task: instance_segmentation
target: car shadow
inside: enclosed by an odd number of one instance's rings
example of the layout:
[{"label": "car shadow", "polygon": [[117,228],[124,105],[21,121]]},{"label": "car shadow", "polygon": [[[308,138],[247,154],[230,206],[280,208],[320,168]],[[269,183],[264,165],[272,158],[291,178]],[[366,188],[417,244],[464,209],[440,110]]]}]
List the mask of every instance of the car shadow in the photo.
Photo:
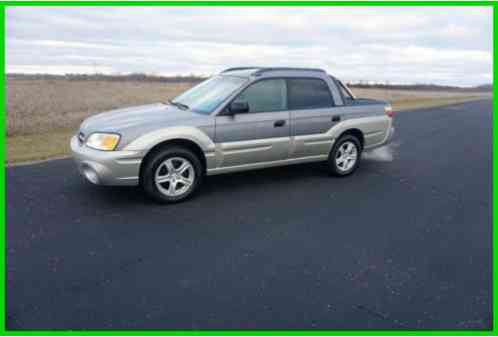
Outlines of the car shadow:
[{"label": "car shadow", "polygon": [[217,175],[206,177],[202,187],[204,191],[209,192],[223,191],[235,189],[243,189],[247,187],[255,188],[253,187],[268,186],[270,189],[272,185],[283,183],[291,183],[297,180],[303,180],[320,177],[327,177],[328,173],[323,163],[310,163],[306,164],[302,164],[285,166],[268,168]]},{"label": "car shadow", "polygon": [[[325,163],[307,163],[301,164],[261,169],[205,177],[203,182],[198,191],[192,200],[196,200],[200,201],[223,193],[240,191],[241,194],[248,190],[259,189],[263,188],[268,189],[278,188],[282,185],[295,184],[299,182],[313,181],[316,180],[318,184],[322,179],[337,179],[340,181],[344,178],[331,177],[326,168]],[[84,195],[102,204],[141,205],[158,205],[146,196],[140,187],[96,186],[89,183],[80,183],[79,187]],[[376,164],[365,159],[354,174],[361,176],[367,172]]]},{"label": "car shadow", "polygon": [[[290,183],[307,179],[328,177],[327,171],[323,163],[310,163],[262,169],[204,177],[202,185],[194,198],[201,198],[225,192],[229,190],[243,190],[247,188],[260,188],[264,186],[269,188],[273,185],[284,183]],[[85,181],[77,186],[87,198],[98,199],[98,202],[108,204],[120,203],[121,204],[155,204],[152,200],[148,198],[139,186],[103,186],[93,185]]]}]

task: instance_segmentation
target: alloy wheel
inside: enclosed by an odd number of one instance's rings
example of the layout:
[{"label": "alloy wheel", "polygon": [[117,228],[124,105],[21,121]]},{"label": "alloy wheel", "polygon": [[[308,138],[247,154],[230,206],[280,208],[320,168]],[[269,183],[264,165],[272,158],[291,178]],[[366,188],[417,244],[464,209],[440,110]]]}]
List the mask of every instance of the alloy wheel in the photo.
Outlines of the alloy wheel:
[{"label": "alloy wheel", "polygon": [[161,193],[169,197],[177,197],[187,193],[194,184],[195,176],[195,171],[191,162],[185,158],[179,157],[174,157],[167,159],[158,166],[155,173],[155,182],[156,186]]},{"label": "alloy wheel", "polygon": [[341,144],[336,154],[335,161],[337,168],[342,172],[346,172],[350,170],[355,165],[358,158],[358,151],[357,147],[352,141],[347,141]]}]

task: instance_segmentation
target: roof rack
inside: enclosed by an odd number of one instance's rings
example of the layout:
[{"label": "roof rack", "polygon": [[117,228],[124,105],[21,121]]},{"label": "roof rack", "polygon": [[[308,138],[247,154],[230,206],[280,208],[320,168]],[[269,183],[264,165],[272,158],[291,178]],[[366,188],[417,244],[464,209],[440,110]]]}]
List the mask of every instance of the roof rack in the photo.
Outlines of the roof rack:
[{"label": "roof rack", "polygon": [[247,70],[254,69],[263,69],[260,67],[231,67],[233,68],[229,68],[222,71],[222,73],[230,72],[235,71]]},{"label": "roof rack", "polygon": [[222,73],[225,73],[234,71],[249,70],[253,69],[256,71],[252,74],[254,75],[258,75],[262,74],[266,72],[275,71],[310,71],[326,73],[326,71],[322,69],[314,68],[304,68],[282,67],[256,67],[252,66],[254,67],[234,67],[223,70]]},{"label": "roof rack", "polygon": [[254,75],[259,75],[266,72],[273,71],[309,71],[320,72],[325,73],[325,70],[316,68],[301,68],[283,67],[272,67],[268,68],[261,68],[254,73]]}]

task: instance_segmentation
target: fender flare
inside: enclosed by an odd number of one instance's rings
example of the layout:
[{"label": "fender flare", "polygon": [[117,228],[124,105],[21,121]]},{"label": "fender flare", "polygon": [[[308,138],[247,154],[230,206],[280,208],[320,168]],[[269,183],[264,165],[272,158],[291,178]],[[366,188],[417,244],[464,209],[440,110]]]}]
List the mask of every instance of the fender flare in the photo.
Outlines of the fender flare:
[{"label": "fender flare", "polygon": [[200,147],[206,155],[215,151],[215,144],[208,135],[201,130],[195,127],[190,127],[180,126],[178,127],[168,127],[155,130],[139,137],[128,144],[123,150],[132,151],[143,151],[148,150],[160,143],[167,141],[180,139],[192,141]]}]

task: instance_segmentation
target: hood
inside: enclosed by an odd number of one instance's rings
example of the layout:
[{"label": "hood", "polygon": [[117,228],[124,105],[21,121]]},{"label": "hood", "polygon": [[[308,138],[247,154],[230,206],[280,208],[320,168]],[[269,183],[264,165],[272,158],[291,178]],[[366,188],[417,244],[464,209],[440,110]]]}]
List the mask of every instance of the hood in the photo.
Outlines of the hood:
[{"label": "hood", "polygon": [[119,132],[125,129],[149,125],[158,125],[174,124],[178,122],[183,123],[188,120],[205,117],[206,116],[188,111],[182,110],[174,106],[160,103],[145,105],[113,110],[95,115],[86,119],[81,125],[80,131],[87,135],[94,132]]}]

